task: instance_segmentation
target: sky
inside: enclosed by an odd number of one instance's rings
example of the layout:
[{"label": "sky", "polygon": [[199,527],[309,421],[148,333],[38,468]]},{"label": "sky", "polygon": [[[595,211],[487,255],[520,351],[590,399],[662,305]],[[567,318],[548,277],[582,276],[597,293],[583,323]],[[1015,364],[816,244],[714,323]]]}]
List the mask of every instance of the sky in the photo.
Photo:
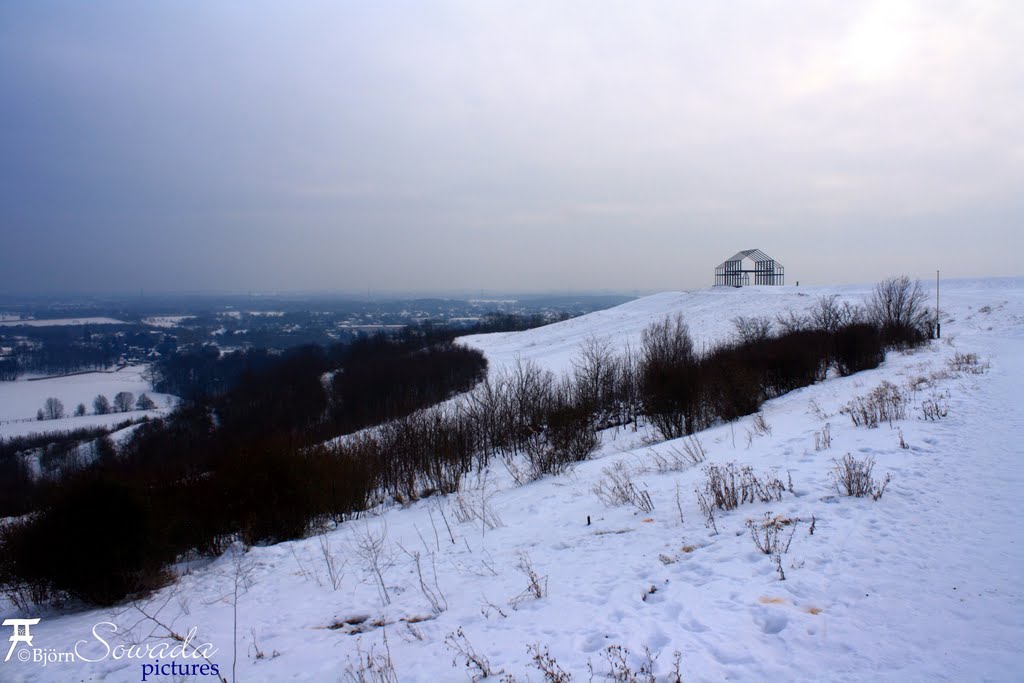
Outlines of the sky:
[{"label": "sky", "polygon": [[1024,187],[1024,2],[959,2],[954,0],[662,2],[519,0],[325,2],[245,1],[183,2],[0,0],[0,294],[63,292],[199,291],[500,291],[671,290],[711,285],[715,265],[742,249],[759,248],[785,265],[788,285],[869,282],[897,273],[926,278],[1022,274]]}]

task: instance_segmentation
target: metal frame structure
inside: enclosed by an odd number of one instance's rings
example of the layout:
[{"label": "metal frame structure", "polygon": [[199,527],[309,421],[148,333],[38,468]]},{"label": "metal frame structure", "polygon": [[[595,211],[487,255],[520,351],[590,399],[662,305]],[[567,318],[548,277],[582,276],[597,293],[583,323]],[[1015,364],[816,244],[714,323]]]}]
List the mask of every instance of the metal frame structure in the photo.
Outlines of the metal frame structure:
[{"label": "metal frame structure", "polygon": [[[773,259],[756,248],[739,252],[716,267],[715,272],[715,286],[731,286],[736,287],[749,286],[751,282],[750,275],[754,274],[754,285],[784,285],[784,267]],[[744,268],[744,259],[751,259],[755,265],[754,269]]]}]

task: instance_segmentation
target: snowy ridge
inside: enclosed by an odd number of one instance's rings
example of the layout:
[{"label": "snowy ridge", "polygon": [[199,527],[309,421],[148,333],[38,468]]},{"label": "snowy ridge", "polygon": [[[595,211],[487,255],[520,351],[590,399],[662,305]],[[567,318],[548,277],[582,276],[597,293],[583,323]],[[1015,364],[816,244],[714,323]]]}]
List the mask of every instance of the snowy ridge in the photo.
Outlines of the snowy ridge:
[{"label": "snowy ridge", "polygon": [[[232,648],[238,646],[238,681],[338,681],[366,653],[389,654],[399,681],[465,681],[472,672],[445,640],[462,628],[462,643],[517,680],[543,680],[526,647],[539,643],[577,681],[609,671],[604,648],[623,645],[634,671],[650,649],[659,681],[667,681],[678,650],[683,680],[1015,680],[1024,666],[1019,644],[1024,638],[1024,533],[1018,519],[1024,409],[1018,395],[1024,370],[1024,279],[943,282],[943,339],[913,353],[891,353],[880,368],[798,390],[764,405],[763,416],[772,433],[755,434],[752,416],[699,434],[709,463],[747,465],[793,484],[779,502],[748,504],[716,516],[718,535],[706,528],[694,493],[706,479],[701,466],[659,474],[657,458],[683,446],[678,441],[645,446],[643,432],[605,431],[601,452],[569,474],[515,487],[500,464],[468,483],[460,497],[435,497],[344,524],[323,534],[190,566],[178,582],[138,604],[182,634],[195,626],[198,640],[219,648],[212,659],[231,681]],[[731,334],[731,317],[803,311],[824,293],[859,303],[870,287],[831,288],[743,288],[660,294],[537,330],[464,338],[499,367],[520,357],[563,372],[586,337],[601,336],[638,347],[642,328],[669,313],[682,312],[698,344],[713,344]],[[0,663],[0,679],[18,681],[79,680],[140,681],[140,661],[110,658],[96,663]],[[140,619],[132,606],[67,614],[36,613],[35,646],[66,651],[105,620],[125,631]],[[911,396],[907,419],[873,429],[855,426],[839,409],[887,380]],[[839,496],[828,473],[846,453],[876,458],[875,477],[893,476],[880,500]],[[651,498],[653,511],[604,506],[591,489],[620,460]],[[798,521],[779,576],[775,562],[756,548],[745,523],[769,513]],[[380,579],[359,555],[370,537],[381,538]],[[956,353],[977,354],[984,373],[953,372],[950,361]],[[538,600],[528,590],[528,577],[519,567],[525,556],[545,588]],[[939,421],[924,420],[920,405],[933,397],[949,409]],[[832,446],[816,451],[814,438],[828,423]],[[232,591],[241,568],[248,586],[235,601]],[[151,624],[138,628],[135,637],[166,634]],[[459,516],[484,510],[490,524]],[[326,554],[336,557],[334,578]],[[239,628],[231,626],[236,601]],[[416,554],[427,590],[421,589]]]},{"label": "snowy ridge", "polygon": [[[644,297],[613,308],[527,331],[468,336],[461,338],[462,342],[484,351],[494,368],[514,363],[517,357],[532,360],[550,370],[561,371],[569,366],[572,357],[589,336],[608,337],[621,348],[628,343],[635,349],[639,348],[642,330],[651,323],[678,312],[684,316],[697,347],[712,347],[729,338],[734,330],[731,320],[737,316],[758,316],[806,312],[822,295],[838,294],[842,303],[861,304],[870,293],[871,285],[837,287],[750,286],[740,289],[721,287],[679,292],[667,292]],[[957,314],[956,301],[970,299],[986,300],[985,292],[997,302],[1001,292],[1019,291],[1021,280],[1014,278],[952,280],[942,283],[940,306],[946,314]],[[934,283],[922,282],[922,288],[927,294],[928,305],[934,307]]]}]

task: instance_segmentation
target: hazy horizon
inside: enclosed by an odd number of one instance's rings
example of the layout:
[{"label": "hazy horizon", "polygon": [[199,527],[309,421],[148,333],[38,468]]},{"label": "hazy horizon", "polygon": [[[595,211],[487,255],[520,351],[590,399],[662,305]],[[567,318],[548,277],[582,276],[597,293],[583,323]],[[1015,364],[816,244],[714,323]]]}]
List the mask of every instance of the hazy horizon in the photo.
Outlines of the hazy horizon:
[{"label": "hazy horizon", "polygon": [[648,292],[709,286],[716,265],[741,249],[760,248],[786,266],[786,284],[864,283],[902,272],[922,279],[1016,275],[1024,201],[1024,5],[1015,2],[909,1],[762,3],[465,2],[375,2],[371,4],[228,2],[205,4],[66,1],[0,4],[0,236],[0,295],[150,291],[287,292]]}]

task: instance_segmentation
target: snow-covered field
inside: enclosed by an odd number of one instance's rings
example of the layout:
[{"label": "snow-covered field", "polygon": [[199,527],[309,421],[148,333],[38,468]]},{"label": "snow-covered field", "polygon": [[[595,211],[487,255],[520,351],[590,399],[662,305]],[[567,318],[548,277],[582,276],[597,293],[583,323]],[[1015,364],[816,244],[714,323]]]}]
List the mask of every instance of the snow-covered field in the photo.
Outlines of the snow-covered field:
[{"label": "snow-covered field", "polygon": [[0,321],[0,326],[11,327],[19,326],[44,327],[62,326],[87,325],[126,324],[123,321],[107,317],[85,317],[81,318],[43,319],[17,320],[13,320]]},{"label": "snow-covered field", "polygon": [[[176,403],[176,397],[152,392],[149,381],[144,377],[146,366],[131,366],[112,372],[93,372],[36,380],[20,379],[14,382],[0,382],[0,437],[20,436],[34,432],[59,431],[84,427],[111,425],[148,414],[157,415]],[[93,399],[101,393],[112,402],[116,394],[123,391],[131,392],[136,399],[145,391],[156,404],[158,410],[98,415],[93,415]],[[50,396],[59,399],[64,406],[66,417],[59,420],[36,421],[36,413]],[[86,405],[87,415],[80,417],[72,417],[78,403]]]},{"label": "snow-covered field", "polygon": [[[236,647],[238,681],[338,681],[368,653],[389,654],[399,681],[465,681],[474,673],[451,645],[487,658],[491,670],[539,682],[528,646],[540,645],[576,680],[604,680],[609,645],[626,647],[626,662],[637,671],[648,648],[660,681],[667,680],[678,651],[683,681],[747,680],[1019,680],[1024,667],[1024,528],[1019,522],[1020,491],[1024,488],[1022,378],[1024,374],[1024,278],[943,282],[943,339],[909,354],[892,353],[881,368],[807,387],[766,404],[762,414],[772,433],[755,435],[752,417],[700,433],[708,463],[748,465],[793,483],[780,502],[749,504],[717,516],[717,535],[705,527],[695,492],[706,479],[701,466],[658,474],[655,461],[683,444],[643,445],[644,433],[606,431],[600,454],[571,473],[515,488],[500,464],[461,493],[467,510],[486,510],[493,525],[460,521],[458,500],[435,497],[347,524],[311,539],[259,548],[191,567],[176,584],[131,607],[64,614],[32,612],[34,645],[61,653],[75,650],[97,659],[96,623],[111,622],[98,632],[112,645],[135,625],[134,636],[168,633],[151,622],[138,627],[142,608],[182,635],[195,627],[195,641],[218,649],[210,658],[229,679]],[[788,287],[708,290],[661,294],[540,329],[468,338],[498,367],[522,356],[559,371],[569,368],[574,350],[592,334],[635,345],[645,324],[678,310],[700,344],[728,337],[735,315],[770,315],[807,307],[825,292],[859,302],[869,287],[810,289]],[[110,657],[94,662],[17,662],[21,652],[0,666],[0,679],[15,681],[82,680],[139,681],[146,660]],[[873,429],[855,427],[839,408],[883,382],[915,387],[907,419]],[[828,473],[845,454],[876,458],[875,477],[893,476],[880,500],[838,496]],[[621,460],[652,499],[653,511],[604,506],[592,490],[606,469]],[[771,558],[757,550],[745,523],[768,514],[796,521],[789,551],[781,556],[784,581]],[[976,353],[990,367],[982,374],[952,372],[948,362],[955,353]],[[922,419],[921,403],[934,398],[948,406],[948,415],[936,421]],[[379,584],[364,551],[375,537],[380,540]],[[542,598],[530,595],[523,557],[538,575]],[[816,451],[814,439],[829,424],[831,447]],[[116,521],[96,533],[118,533]]]}]

